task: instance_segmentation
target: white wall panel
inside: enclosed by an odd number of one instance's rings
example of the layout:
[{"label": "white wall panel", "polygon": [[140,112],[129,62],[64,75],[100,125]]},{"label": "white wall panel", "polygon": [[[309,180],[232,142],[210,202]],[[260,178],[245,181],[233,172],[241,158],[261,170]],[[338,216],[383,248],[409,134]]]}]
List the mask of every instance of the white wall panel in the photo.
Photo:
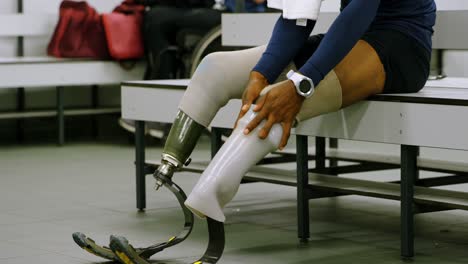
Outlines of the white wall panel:
[{"label": "white wall panel", "polygon": [[0,14],[8,14],[15,13],[17,9],[16,0],[1,0],[0,3]]},{"label": "white wall panel", "polygon": [[[0,57],[11,57],[16,56],[16,38],[11,38],[0,38]],[[15,97],[16,91],[12,89],[13,90],[0,90],[0,110],[5,110],[14,108],[16,104]],[[9,14],[17,12],[16,0],[0,0],[0,14]],[[1,27],[6,25],[0,25]]]},{"label": "white wall panel", "polygon": [[[24,0],[24,9],[25,13],[34,12],[45,12],[50,13],[52,12],[57,13],[60,4],[63,0]],[[87,2],[101,12],[109,12],[117,5],[124,0],[87,0]],[[12,1],[8,0],[6,1]],[[1,0],[4,1],[6,0]]]},{"label": "white wall panel", "polygon": [[[457,50],[459,51],[445,51],[443,57],[444,73],[449,76],[458,77],[468,77],[468,51]],[[468,1],[464,0],[436,0],[437,5],[439,10],[468,10]],[[453,25],[456,26],[462,27],[467,25]]]},{"label": "white wall panel", "polygon": [[25,56],[46,56],[47,54],[47,47],[49,42],[52,35],[52,32],[50,35],[41,37],[26,37],[24,41],[24,52]]},{"label": "white wall panel", "polygon": [[338,11],[340,6],[340,1],[338,0],[324,0],[322,4],[321,11],[331,12],[334,11]]},{"label": "white wall panel", "polygon": [[443,66],[443,71],[446,75],[454,77],[468,77],[468,51],[458,50],[452,50],[448,51],[444,51],[442,64]]},{"label": "white wall panel", "polygon": [[439,10],[468,10],[468,1],[464,0],[436,0],[436,3]]},{"label": "white wall panel", "polygon": [[[16,40],[13,38],[0,38],[0,57],[4,57],[15,56],[16,50]],[[17,1],[11,0],[1,0],[0,3],[0,15],[3,14],[8,14],[15,13],[17,9],[16,2]],[[1,26],[6,26],[4,25],[0,25]]]}]

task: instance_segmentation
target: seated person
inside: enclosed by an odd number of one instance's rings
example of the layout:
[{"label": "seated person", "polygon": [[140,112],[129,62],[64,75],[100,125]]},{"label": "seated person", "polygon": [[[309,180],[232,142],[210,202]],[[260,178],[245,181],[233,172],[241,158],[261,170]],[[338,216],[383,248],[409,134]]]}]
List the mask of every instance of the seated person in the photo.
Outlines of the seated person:
[{"label": "seated person", "polygon": [[[146,12],[143,30],[148,59],[152,68],[149,70],[145,79],[174,79],[173,72],[174,64],[169,53],[165,52],[170,45],[175,45],[176,36],[182,30],[190,29],[199,31],[201,35],[206,33],[213,28],[221,24],[221,18],[222,10],[229,12],[234,12],[236,7],[236,0],[225,0],[223,8],[222,3],[218,3],[218,9],[211,8],[215,5],[214,0],[208,1],[186,1],[174,1],[175,3],[169,5],[166,3],[152,6],[150,10]],[[262,12],[266,10],[265,0],[245,0],[245,7],[247,12]]]},{"label": "seated person", "polygon": [[[179,110],[163,150],[161,165],[155,173],[158,185],[171,178],[175,170],[185,164],[194,148],[202,130],[209,125],[220,108],[233,98],[243,98],[236,129],[206,169],[186,201],[185,205],[197,215],[224,222],[225,218],[222,209],[234,196],[245,172],[271,151],[286,146],[291,130],[295,123],[346,107],[379,93],[414,93],[423,88],[429,74],[432,45],[431,39],[436,16],[436,6],[434,0],[342,0],[341,12],[325,35],[310,36],[318,16],[321,0],[298,0],[294,1],[268,0],[269,7],[283,9],[283,14],[277,21],[268,45],[240,51],[212,53],[203,59],[191,80],[179,106]],[[281,72],[288,72],[286,78]]]}]

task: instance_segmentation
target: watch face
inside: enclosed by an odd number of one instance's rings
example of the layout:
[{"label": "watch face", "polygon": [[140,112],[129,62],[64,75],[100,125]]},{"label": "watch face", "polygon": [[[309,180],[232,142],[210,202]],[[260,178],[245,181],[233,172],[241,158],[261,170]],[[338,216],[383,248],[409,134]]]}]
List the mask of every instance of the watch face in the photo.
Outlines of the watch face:
[{"label": "watch face", "polygon": [[306,80],[301,80],[299,84],[299,89],[302,93],[306,94],[310,92],[311,88],[312,88],[310,82],[309,82]]}]

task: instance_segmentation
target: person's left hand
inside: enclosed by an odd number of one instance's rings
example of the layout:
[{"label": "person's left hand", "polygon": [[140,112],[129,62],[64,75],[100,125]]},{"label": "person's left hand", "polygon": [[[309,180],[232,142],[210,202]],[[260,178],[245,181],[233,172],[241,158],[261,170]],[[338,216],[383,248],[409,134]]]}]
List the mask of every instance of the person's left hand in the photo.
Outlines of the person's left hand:
[{"label": "person's left hand", "polygon": [[276,84],[263,96],[257,100],[256,105],[253,111],[258,112],[256,116],[246,127],[243,134],[248,134],[253,130],[265,119],[266,121],[264,125],[260,130],[259,135],[260,139],[265,139],[268,135],[273,125],[277,123],[281,124],[283,129],[283,133],[279,149],[282,150],[286,145],[289,138],[291,129],[294,123],[296,115],[298,114],[305,99],[297,93],[293,81],[287,80]]}]

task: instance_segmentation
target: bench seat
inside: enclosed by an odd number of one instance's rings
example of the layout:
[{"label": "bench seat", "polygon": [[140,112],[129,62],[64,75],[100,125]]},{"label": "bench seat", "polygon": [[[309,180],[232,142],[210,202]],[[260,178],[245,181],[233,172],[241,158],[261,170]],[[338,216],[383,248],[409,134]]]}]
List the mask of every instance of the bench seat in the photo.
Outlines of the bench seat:
[{"label": "bench seat", "polygon": [[[97,86],[117,85],[124,80],[133,79],[141,79],[143,75],[145,67],[144,62],[138,62],[130,69],[124,69],[118,62],[112,61],[102,61],[87,59],[67,59],[48,57],[24,57],[0,58],[0,89],[8,89],[17,88],[19,106],[17,111],[0,112],[0,120],[5,119],[20,119],[44,117],[56,117],[58,122],[57,131],[59,145],[63,145],[65,141],[65,116],[90,115],[115,114],[120,113],[120,107],[102,107],[98,106],[98,97]],[[24,110],[24,89],[28,88],[52,87],[56,87],[56,110]],[[64,87],[69,87],[72,86],[76,89],[81,87],[92,86],[92,96],[91,100],[93,107],[74,109],[65,109],[64,104]]]},{"label": "bench seat", "polygon": [[121,67],[118,62],[112,61],[103,61],[79,59],[64,59],[48,57],[23,57],[21,58],[0,58],[0,88],[37,87],[64,86],[112,85],[118,84],[124,80],[135,79],[142,79],[144,70],[144,62],[137,63],[132,69],[128,70]]}]

